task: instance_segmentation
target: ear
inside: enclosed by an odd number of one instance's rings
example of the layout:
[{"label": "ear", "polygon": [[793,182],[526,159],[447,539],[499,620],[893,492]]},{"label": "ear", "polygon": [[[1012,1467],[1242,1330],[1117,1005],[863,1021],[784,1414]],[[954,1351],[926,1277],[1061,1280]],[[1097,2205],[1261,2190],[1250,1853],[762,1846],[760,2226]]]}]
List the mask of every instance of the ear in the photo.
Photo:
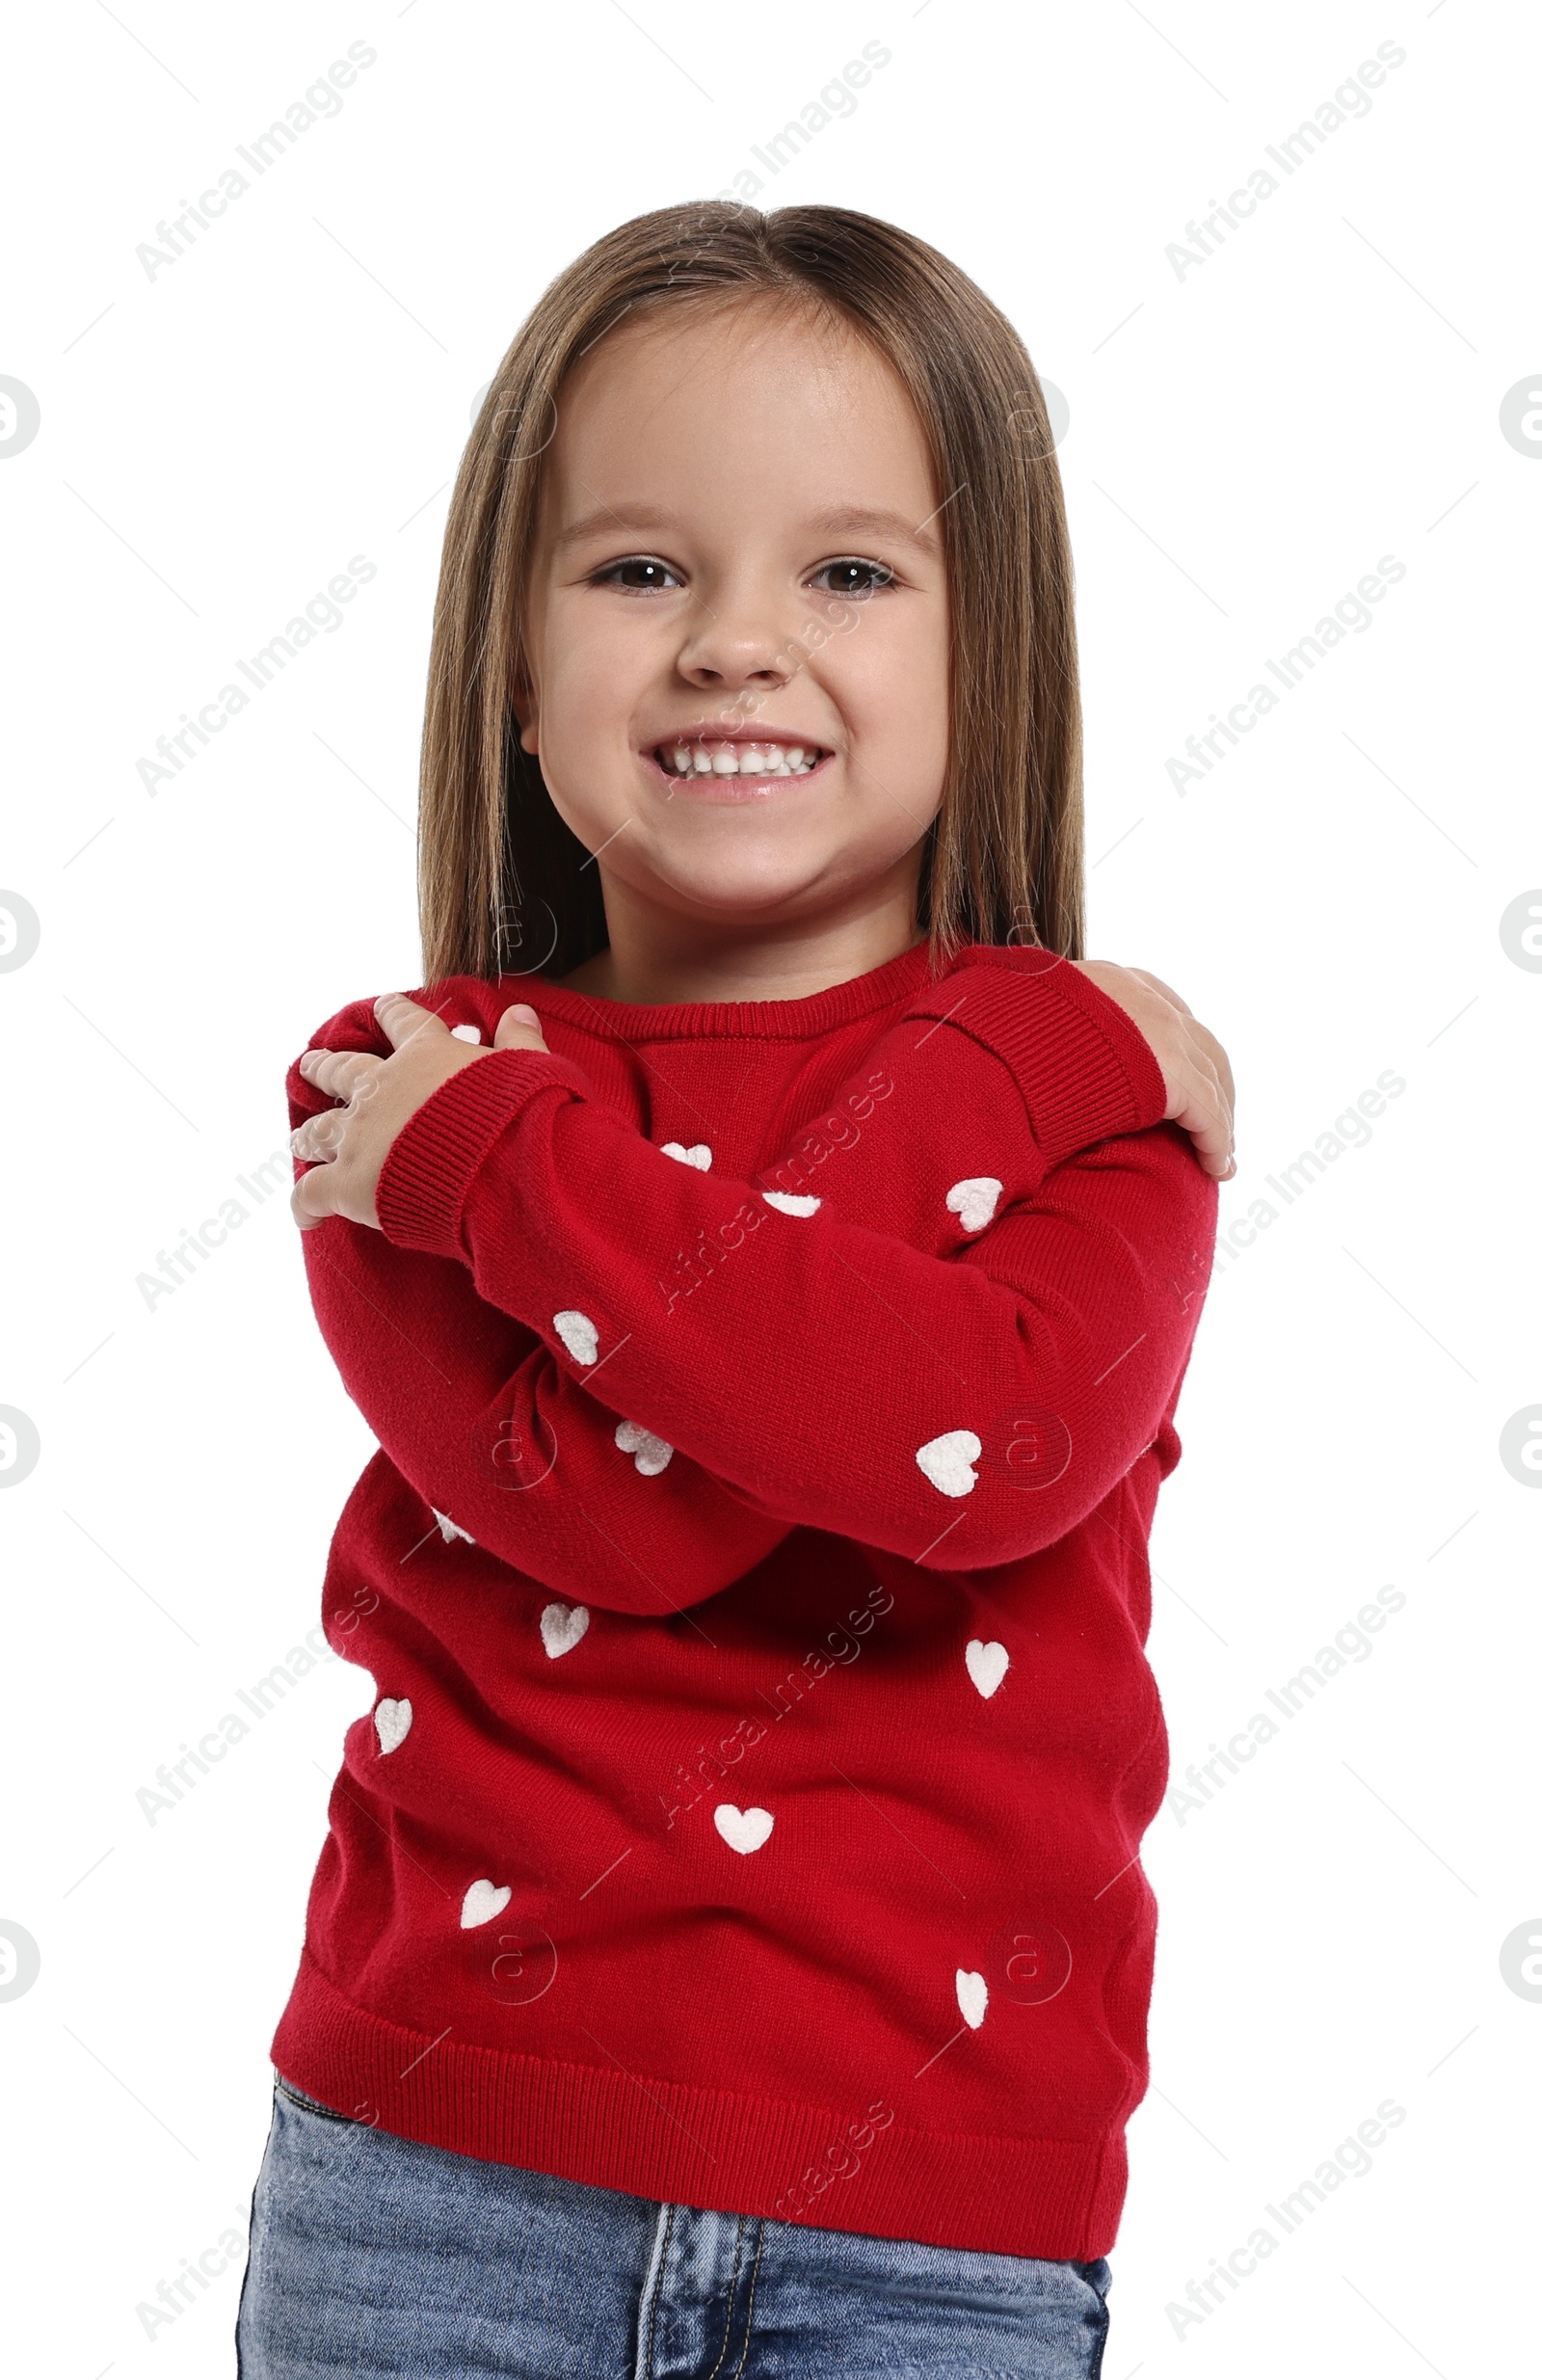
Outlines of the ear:
[{"label": "ear", "polygon": [[529,755],[539,754],[538,709],[534,692],[521,666],[516,673],[511,688],[510,703],[519,728],[518,745]]}]

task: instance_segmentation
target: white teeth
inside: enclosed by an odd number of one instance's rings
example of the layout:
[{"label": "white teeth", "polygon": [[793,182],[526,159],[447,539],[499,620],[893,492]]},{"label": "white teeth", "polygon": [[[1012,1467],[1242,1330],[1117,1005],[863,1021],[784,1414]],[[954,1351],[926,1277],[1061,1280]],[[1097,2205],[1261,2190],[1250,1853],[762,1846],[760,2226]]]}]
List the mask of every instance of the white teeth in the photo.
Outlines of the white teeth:
[{"label": "white teeth", "polygon": [[658,758],[666,769],[678,776],[714,774],[720,776],[786,776],[808,773],[818,763],[818,748],[796,746],[691,743],[658,748]]}]

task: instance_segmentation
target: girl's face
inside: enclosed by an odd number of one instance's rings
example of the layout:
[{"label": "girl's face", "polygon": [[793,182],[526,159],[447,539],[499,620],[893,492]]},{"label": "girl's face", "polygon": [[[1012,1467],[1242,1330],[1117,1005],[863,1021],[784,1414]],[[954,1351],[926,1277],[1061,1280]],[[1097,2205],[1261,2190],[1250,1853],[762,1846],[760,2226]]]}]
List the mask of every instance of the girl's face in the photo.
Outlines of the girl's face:
[{"label": "girl's face", "polygon": [[528,685],[517,699],[524,749],[538,755],[553,803],[629,906],[704,925],[790,927],[914,896],[924,833],[939,808],[947,752],[947,618],[938,490],[921,429],[897,375],[865,342],[760,301],[705,313],[668,312],[608,334],[569,377],[550,448],[529,603]]}]

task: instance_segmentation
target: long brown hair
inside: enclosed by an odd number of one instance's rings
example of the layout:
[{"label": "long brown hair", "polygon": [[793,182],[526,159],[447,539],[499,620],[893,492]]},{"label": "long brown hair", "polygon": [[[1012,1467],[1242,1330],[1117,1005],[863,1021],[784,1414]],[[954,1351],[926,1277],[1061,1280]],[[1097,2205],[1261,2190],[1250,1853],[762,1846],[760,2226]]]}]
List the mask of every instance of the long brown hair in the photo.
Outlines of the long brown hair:
[{"label": "long brown hair", "polygon": [[1040,385],[1024,346],[1005,317],[960,269],[916,236],[864,214],[820,204],[762,212],[717,201],[657,210],[624,224],[591,246],[551,283],[518,333],[489,388],[461,464],[447,523],[435,618],[422,753],[418,878],[426,983],[453,974],[569,973],[608,942],[598,869],[549,799],[537,760],[520,749],[510,693],[521,681],[521,621],[539,514],[543,456],[556,429],[558,396],[570,368],[609,330],[647,308],[758,297],[818,309],[863,334],[899,374],[930,444],[939,489],[949,595],[950,755],[941,808],[926,836],[917,912],[938,965],[961,943],[1038,942],[1071,959],[1081,956],[1083,922],[1080,726],[1071,559],[1060,480]]}]

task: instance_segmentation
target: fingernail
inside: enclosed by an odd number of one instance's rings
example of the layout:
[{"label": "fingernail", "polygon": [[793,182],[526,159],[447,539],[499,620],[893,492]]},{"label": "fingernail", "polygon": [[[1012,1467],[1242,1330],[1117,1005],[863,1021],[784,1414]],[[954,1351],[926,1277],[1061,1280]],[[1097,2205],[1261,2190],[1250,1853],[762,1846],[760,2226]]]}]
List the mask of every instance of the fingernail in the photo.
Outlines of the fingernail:
[{"label": "fingernail", "polygon": [[527,1003],[515,1003],[509,1012],[516,1020],[523,1024],[538,1026],[540,1021],[538,1013],[534,1007]]}]

